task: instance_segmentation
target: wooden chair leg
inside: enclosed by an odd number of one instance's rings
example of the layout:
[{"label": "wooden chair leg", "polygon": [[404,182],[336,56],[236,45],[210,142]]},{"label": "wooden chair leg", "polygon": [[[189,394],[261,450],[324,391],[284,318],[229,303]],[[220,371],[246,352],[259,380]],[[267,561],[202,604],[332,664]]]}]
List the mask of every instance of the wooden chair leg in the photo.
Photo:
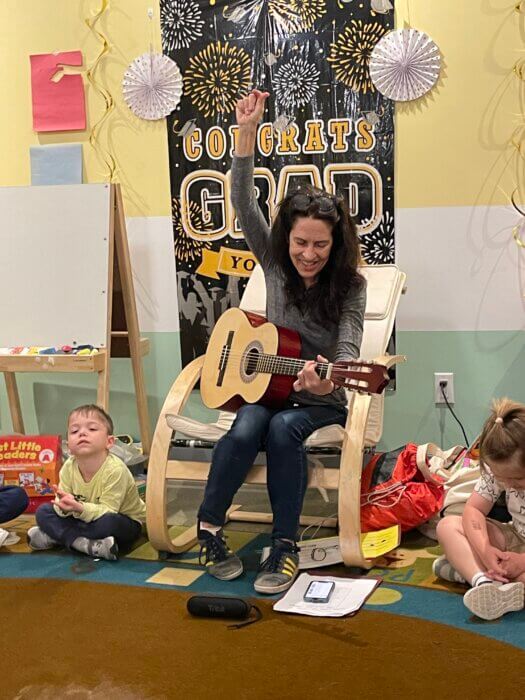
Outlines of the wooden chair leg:
[{"label": "wooden chair leg", "polygon": [[343,561],[346,566],[355,566],[368,569],[373,565],[373,561],[364,558],[361,545],[360,505],[361,477],[365,429],[369,413],[371,396],[356,394],[353,399],[352,408],[349,412],[341,454],[338,506],[339,540]]},{"label": "wooden chair leg", "polygon": [[13,429],[17,433],[25,434],[24,424],[22,416],[20,400],[15,375],[13,372],[4,372],[6,386],[8,399]]},{"label": "wooden chair leg", "polygon": [[205,356],[197,358],[184,368],[174,383],[166,398],[157,422],[152,442],[148,468],[146,494],[146,512],[148,536],[153,547],[157,550],[163,552],[180,553],[188,550],[196,541],[196,528],[191,529],[176,539],[172,539],[169,534],[167,522],[167,485],[166,478],[170,445],[173,431],[167,424],[166,419],[167,414],[181,414],[188,398],[200,375]]}]

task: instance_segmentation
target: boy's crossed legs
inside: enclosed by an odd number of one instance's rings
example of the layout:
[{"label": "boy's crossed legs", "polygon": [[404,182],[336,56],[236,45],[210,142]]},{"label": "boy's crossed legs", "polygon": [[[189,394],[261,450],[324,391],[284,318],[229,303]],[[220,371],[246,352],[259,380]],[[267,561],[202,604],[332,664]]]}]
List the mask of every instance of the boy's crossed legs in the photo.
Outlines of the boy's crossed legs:
[{"label": "boy's crossed legs", "polygon": [[108,513],[88,523],[73,517],[61,517],[56,514],[52,504],[43,504],[36,512],[36,518],[37,526],[32,528],[28,532],[28,541],[31,548],[37,550],[47,549],[61,545],[92,556],[116,561],[120,549],[127,550],[141,534],[142,527],[140,523],[125,515],[117,513]]}]

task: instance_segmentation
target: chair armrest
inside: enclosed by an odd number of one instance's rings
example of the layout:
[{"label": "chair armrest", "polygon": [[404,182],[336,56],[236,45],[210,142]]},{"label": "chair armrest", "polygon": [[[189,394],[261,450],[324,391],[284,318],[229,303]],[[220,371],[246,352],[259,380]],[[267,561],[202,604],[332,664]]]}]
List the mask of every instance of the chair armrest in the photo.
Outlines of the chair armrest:
[{"label": "chair armrest", "polygon": [[370,394],[353,394],[350,402],[348,416],[344,431],[340,465],[338,504],[339,541],[342,557],[346,566],[357,566],[363,568],[370,568],[372,563],[364,558],[361,546],[360,501],[361,476],[363,455],[364,439],[371,398]]},{"label": "chair armrest", "polygon": [[180,414],[184,408],[190,395],[201,375],[205,355],[196,358],[184,368],[175,380],[166,398],[160,414],[159,421],[163,418],[164,422],[167,414]]},{"label": "chair armrest", "polygon": [[373,358],[373,362],[383,365],[388,369],[396,364],[403,363],[407,361],[407,357],[404,355],[384,355]]}]

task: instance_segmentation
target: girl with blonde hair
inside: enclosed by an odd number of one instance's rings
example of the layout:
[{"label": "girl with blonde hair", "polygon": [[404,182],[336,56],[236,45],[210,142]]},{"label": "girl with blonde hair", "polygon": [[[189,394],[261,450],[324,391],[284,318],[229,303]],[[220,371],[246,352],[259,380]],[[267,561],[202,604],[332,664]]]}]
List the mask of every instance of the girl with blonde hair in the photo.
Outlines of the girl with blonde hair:
[{"label": "girl with blonde hair", "polygon": [[[506,613],[524,608],[525,572],[525,406],[505,398],[494,401],[492,412],[484,426],[480,438],[480,461],[481,475],[465,506],[462,516],[447,516],[438,524],[437,535],[445,554],[434,562],[434,573],[448,580],[468,583],[472,586],[464,595],[464,605],[478,617],[488,620],[495,619]],[[512,519],[508,524],[487,517],[503,490],[506,494],[507,507]]]}]

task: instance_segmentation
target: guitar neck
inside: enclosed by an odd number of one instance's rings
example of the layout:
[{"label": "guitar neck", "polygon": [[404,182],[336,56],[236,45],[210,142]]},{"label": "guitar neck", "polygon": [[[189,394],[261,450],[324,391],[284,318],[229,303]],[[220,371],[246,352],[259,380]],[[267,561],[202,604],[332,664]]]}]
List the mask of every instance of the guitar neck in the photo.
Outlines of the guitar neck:
[{"label": "guitar neck", "polygon": [[[304,368],[306,360],[267,354],[263,353],[249,359],[249,366],[251,370],[256,372],[277,375],[296,376],[298,372]],[[328,371],[328,363],[318,363],[316,369],[321,379],[325,379]]]}]

